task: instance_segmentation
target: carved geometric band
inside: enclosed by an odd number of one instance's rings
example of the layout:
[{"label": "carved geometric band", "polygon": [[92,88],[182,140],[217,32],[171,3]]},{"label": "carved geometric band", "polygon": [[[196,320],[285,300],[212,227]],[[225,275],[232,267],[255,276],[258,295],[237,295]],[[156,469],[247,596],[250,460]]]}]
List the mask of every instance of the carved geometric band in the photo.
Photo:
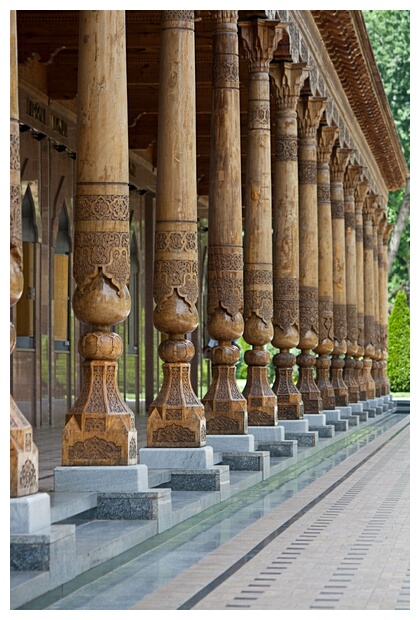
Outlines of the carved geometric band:
[{"label": "carved geometric band", "polygon": [[347,335],[348,339],[352,342],[356,342],[358,336],[357,313],[357,306],[353,304],[347,304]]},{"label": "carved geometric band", "polygon": [[365,314],[364,320],[365,342],[365,346],[369,344],[373,344],[375,335],[375,318],[372,316],[366,316]]},{"label": "carved geometric band", "polygon": [[74,221],[88,221],[92,220],[105,221],[116,221],[129,222],[129,197],[125,195],[77,195],[75,199],[75,212]]},{"label": "carved geometric band", "polygon": [[[20,170],[20,153],[19,149],[20,143],[19,133],[15,134],[10,133],[10,170]],[[19,132],[18,126],[16,131]]]},{"label": "carved geometric band", "polygon": [[342,200],[331,200],[331,208],[332,218],[335,219],[344,219],[344,201]]},{"label": "carved geometric band", "polygon": [[301,286],[299,290],[299,314],[300,328],[303,333],[311,329],[318,333],[318,289],[314,287],[303,287]]},{"label": "carved geometric band", "polygon": [[317,161],[311,161],[299,160],[298,172],[299,184],[304,185],[308,184],[315,185],[317,182]]},{"label": "carved geometric band", "polygon": [[89,232],[75,231],[75,252],[74,269],[73,274],[79,288],[83,288],[93,279],[97,276],[100,267],[104,276],[109,278],[120,291],[128,283],[129,275],[129,259],[130,255],[129,246],[129,232]]},{"label": "carved geometric band", "polygon": [[318,184],[317,187],[317,197],[318,203],[330,203],[331,198],[330,195],[330,185],[328,184]]},{"label": "carved geometric band", "polygon": [[248,318],[253,312],[263,320],[267,324],[272,320],[273,312],[273,308],[272,291],[263,290],[261,291],[251,291],[246,293],[245,300],[245,304],[244,317]]},{"label": "carved geometric band", "polygon": [[273,324],[278,327],[286,334],[293,325],[299,326],[299,299],[291,300],[283,300],[275,299],[273,317]]},{"label": "carved geometric band", "polygon": [[363,241],[364,249],[367,250],[373,250],[373,239],[372,235],[368,234],[367,235],[364,231],[363,237]]},{"label": "carved geometric band", "polygon": [[272,270],[249,270],[245,268],[244,275],[244,282],[245,286],[250,287],[254,285],[272,285]]},{"label": "carved geometric band", "polygon": [[243,310],[243,275],[241,271],[236,272],[209,272],[208,277],[208,313],[209,315],[220,306],[226,310],[230,316],[234,316]]},{"label": "carved geometric band", "polygon": [[239,58],[232,55],[226,56],[216,56],[213,66],[213,79],[216,88],[227,87],[239,87]]},{"label": "carved geometric band", "polygon": [[355,229],[356,235],[356,243],[363,243],[363,227],[359,225],[356,225]]},{"label": "carved geometric band", "polygon": [[346,228],[350,228],[351,230],[355,230],[355,216],[354,212],[349,212],[345,211],[344,220],[345,218],[345,224]]},{"label": "carved geometric band", "polygon": [[215,247],[210,246],[208,250],[208,271],[216,271],[220,272],[225,271],[240,271],[242,274],[243,268],[243,254],[238,252],[226,251],[226,253],[220,251],[220,249]]},{"label": "carved geometric band", "polygon": [[154,273],[153,294],[156,304],[160,305],[173,295],[175,290],[191,307],[196,304],[198,297],[198,268],[197,261],[189,260],[167,260],[157,260],[155,263]]},{"label": "carved geometric band", "polygon": [[283,300],[287,302],[299,301],[299,280],[296,278],[275,278],[273,281],[273,291],[275,300],[280,302]]},{"label": "carved geometric band", "polygon": [[259,128],[268,129],[270,125],[270,108],[269,104],[261,103],[260,105],[256,105],[250,106],[248,118],[248,124],[251,129],[257,129]]},{"label": "carved geometric band", "polygon": [[186,10],[161,10],[161,22],[168,22],[166,21],[172,22],[189,21],[194,22],[194,11]]},{"label": "carved geometric band", "polygon": [[196,252],[198,248],[197,241],[197,232],[193,231],[183,231],[169,232],[157,231],[155,235],[155,247],[157,251],[166,251],[175,253]]},{"label": "carved geometric band", "polygon": [[284,161],[298,161],[298,142],[297,138],[285,135],[277,135],[275,141],[275,156],[277,160]]},{"label": "carved geometric band", "polygon": [[336,339],[341,341],[347,337],[347,310],[346,305],[342,304],[333,304],[334,316],[334,335]]},{"label": "carved geometric band", "polygon": [[10,243],[11,247],[18,246],[20,247],[22,242],[22,225],[21,202],[20,187],[16,185],[10,185]]}]

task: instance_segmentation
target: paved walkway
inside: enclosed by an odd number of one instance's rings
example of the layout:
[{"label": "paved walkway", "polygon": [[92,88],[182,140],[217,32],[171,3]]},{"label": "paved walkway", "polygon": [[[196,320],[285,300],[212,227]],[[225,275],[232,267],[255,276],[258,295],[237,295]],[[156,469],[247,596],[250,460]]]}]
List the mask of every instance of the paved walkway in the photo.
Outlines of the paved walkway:
[{"label": "paved walkway", "polygon": [[179,609],[212,610],[404,610],[410,609],[409,551],[409,428],[405,419],[252,525],[132,607],[134,609],[175,610]]}]

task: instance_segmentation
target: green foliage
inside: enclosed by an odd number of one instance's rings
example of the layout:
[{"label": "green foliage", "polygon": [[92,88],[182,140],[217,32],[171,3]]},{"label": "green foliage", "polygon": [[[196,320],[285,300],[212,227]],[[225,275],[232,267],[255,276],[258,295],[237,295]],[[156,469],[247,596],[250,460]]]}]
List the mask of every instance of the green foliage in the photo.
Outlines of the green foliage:
[{"label": "green foliage", "polygon": [[401,290],[396,294],[395,304],[389,320],[389,336],[388,359],[387,374],[389,378],[392,392],[406,392],[410,391],[410,313],[405,292]]},{"label": "green foliage", "polygon": [[[402,148],[408,167],[410,166],[410,10],[364,10],[363,13],[369,37],[400,140]],[[389,281],[389,294],[391,303],[398,291],[402,286],[408,290],[409,284],[408,268],[410,253],[410,226],[408,217],[407,224],[401,238],[398,254],[393,264]],[[388,202],[388,219],[391,224],[395,223],[404,195],[404,190],[390,192]]]}]

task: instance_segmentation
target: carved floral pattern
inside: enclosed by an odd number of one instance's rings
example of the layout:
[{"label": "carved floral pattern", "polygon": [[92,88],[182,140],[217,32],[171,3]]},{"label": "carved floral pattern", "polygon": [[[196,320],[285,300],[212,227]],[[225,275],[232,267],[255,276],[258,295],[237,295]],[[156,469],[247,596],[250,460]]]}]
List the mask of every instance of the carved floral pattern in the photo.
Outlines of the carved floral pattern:
[{"label": "carved floral pattern", "polygon": [[305,185],[309,184],[314,185],[317,183],[317,162],[313,161],[299,160],[298,169],[298,176],[300,185]]},{"label": "carved floral pattern", "polygon": [[74,221],[77,222],[93,220],[100,221],[112,221],[129,222],[129,197],[126,195],[78,195],[75,199],[75,212]]},{"label": "carved floral pattern", "polygon": [[20,488],[28,489],[37,483],[36,469],[34,465],[30,459],[26,459],[19,473],[19,484]]},{"label": "carved floral pattern", "polygon": [[154,272],[153,295],[157,305],[162,304],[173,295],[175,291],[192,307],[196,304],[198,297],[198,265],[196,260],[156,260]]},{"label": "carved floral pattern", "polygon": [[344,201],[342,200],[333,199],[332,201],[331,199],[331,210],[332,218],[337,219],[344,219]]},{"label": "carved floral pattern", "polygon": [[85,288],[91,281],[97,277],[99,270],[120,290],[127,285],[129,277],[129,232],[89,232],[75,231],[75,257],[73,274],[79,289]]},{"label": "carved floral pattern", "polygon": [[275,139],[275,155],[278,160],[283,161],[298,161],[298,142],[297,138],[291,136],[285,135],[277,135]]}]

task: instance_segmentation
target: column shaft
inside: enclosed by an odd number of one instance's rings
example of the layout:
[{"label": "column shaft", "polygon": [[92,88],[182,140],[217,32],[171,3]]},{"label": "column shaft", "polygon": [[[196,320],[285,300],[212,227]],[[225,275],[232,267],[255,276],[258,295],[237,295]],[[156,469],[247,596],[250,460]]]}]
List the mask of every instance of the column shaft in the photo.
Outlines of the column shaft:
[{"label": "column shaft", "polygon": [[127,286],[129,279],[129,212],[127,104],[125,29],[125,11],[80,11],[79,52],[77,182],[75,204],[75,244],[73,273],[76,283],[73,306],[76,317],[93,328],[80,338],[79,352],[83,358],[83,383],[80,395],[66,416],[66,424],[62,438],[62,465],[128,465],[137,463],[137,434],[134,423],[134,415],[120,396],[117,383],[118,359],[122,353],[122,339],[110,330],[110,326],[124,321],[130,312],[130,297]]},{"label": "column shaft", "polygon": [[296,357],[289,351],[299,343],[299,204],[297,104],[306,73],[305,65],[279,62],[272,62],[270,69],[276,104],[275,143],[273,208],[273,293],[274,310],[273,319],[274,330],[273,345],[281,351],[272,358],[276,369],[276,377],[273,389],[277,397],[278,415],[280,419],[298,419],[303,417],[303,402],[299,391],[294,383],[292,374]]},{"label": "column shaft", "polygon": [[[19,123],[17,42],[16,10],[10,10],[10,17],[10,306],[13,307],[19,300],[23,291],[22,218],[20,184],[20,146]],[[10,394],[10,497],[20,497],[38,492],[38,450],[33,441],[33,434],[31,426],[22,413]],[[14,351],[16,343],[16,334],[14,324],[10,323],[10,355]]]},{"label": "column shaft", "polygon": [[318,344],[319,325],[318,310],[318,224],[317,201],[317,132],[327,99],[319,97],[304,97],[299,99],[298,106],[298,134],[299,138],[298,149],[299,175],[299,302],[300,334],[298,346],[302,351],[297,358],[299,369],[299,377],[297,385],[302,397],[305,413],[320,413],[323,409],[323,404],[320,392],[314,380],[315,357],[310,353]]},{"label": "column shaft", "polygon": [[390,382],[386,371],[387,367],[388,349],[388,269],[388,243],[390,234],[393,227],[391,224],[387,223],[385,227],[383,239],[383,279],[382,302],[381,308],[382,314],[382,323],[383,335],[382,346],[383,356],[382,360],[385,386],[385,394],[390,394]]},{"label": "column shaft", "polygon": [[[216,19],[213,37],[213,90],[210,165],[208,256],[208,334],[219,343],[212,349],[213,375],[209,390],[203,399],[208,434],[242,434],[247,432],[247,404],[236,383],[236,363],[239,358],[239,348],[231,343],[243,334],[243,279],[240,126],[238,33],[237,28],[237,11],[216,11]],[[258,416],[258,407],[253,413],[254,417]]]},{"label": "column shaft", "polygon": [[163,382],[158,395],[150,406],[147,427],[147,447],[199,447],[205,445],[206,428],[203,407],[192,390],[190,375],[190,362],[194,355],[194,345],[184,336],[196,329],[198,322],[197,304],[198,292],[197,202],[196,198],[195,63],[194,10],[161,11],[161,24],[159,94],[158,145],[154,287],[153,293],[155,302],[154,321],[156,329],[169,336],[159,345],[159,354],[163,362]]},{"label": "column shaft", "polygon": [[319,331],[318,344],[314,350],[318,355],[316,362],[317,375],[316,381],[323,403],[323,409],[335,409],[335,398],[334,389],[329,378],[331,362],[329,356],[334,349],[333,298],[333,258],[330,183],[330,160],[333,146],[338,136],[338,127],[321,126],[318,133],[317,188],[318,230],[318,301]]}]

